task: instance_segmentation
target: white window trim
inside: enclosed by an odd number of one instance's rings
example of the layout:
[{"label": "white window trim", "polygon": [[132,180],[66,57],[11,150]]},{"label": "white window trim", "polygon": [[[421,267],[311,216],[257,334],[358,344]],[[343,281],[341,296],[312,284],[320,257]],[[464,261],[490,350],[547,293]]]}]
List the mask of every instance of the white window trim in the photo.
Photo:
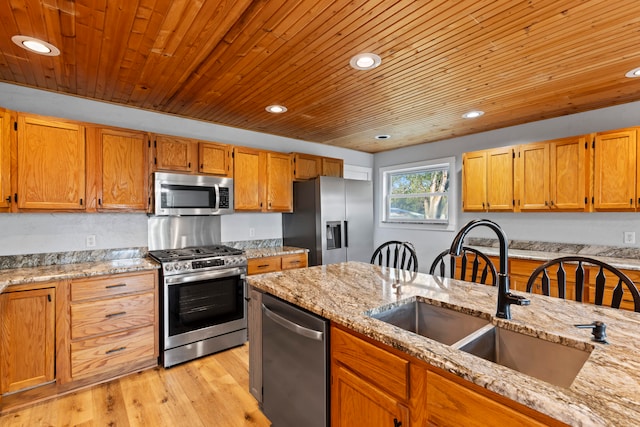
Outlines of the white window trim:
[{"label": "white window trim", "polygon": [[[378,225],[382,228],[411,229],[442,231],[455,231],[457,219],[457,195],[456,197],[457,179],[455,156],[449,157],[395,165],[383,167],[379,168],[379,174],[380,202],[378,208]],[[387,188],[386,175],[390,173],[435,166],[449,164],[449,182],[448,215],[449,219],[448,224],[428,223],[412,223],[384,222],[387,194]]]}]

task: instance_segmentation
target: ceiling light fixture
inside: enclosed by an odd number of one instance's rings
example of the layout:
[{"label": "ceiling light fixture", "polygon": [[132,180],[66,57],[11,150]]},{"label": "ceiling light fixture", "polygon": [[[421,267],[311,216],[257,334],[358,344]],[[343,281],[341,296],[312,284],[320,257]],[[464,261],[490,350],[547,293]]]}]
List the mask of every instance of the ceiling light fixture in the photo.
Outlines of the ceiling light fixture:
[{"label": "ceiling light fixture", "polygon": [[381,135],[377,135],[376,134],[375,139],[380,140],[390,139],[391,137],[392,136],[387,134],[383,134]]},{"label": "ceiling light fixture", "polygon": [[14,43],[19,46],[31,52],[47,56],[56,56],[60,55],[60,50],[53,45],[47,42],[31,37],[19,35],[16,35],[11,38]]},{"label": "ceiling light fixture", "polygon": [[629,71],[625,74],[626,77],[631,78],[635,78],[640,77],[640,66]]},{"label": "ceiling light fixture", "polygon": [[377,67],[381,64],[381,57],[373,53],[361,53],[351,58],[350,62],[350,66],[355,69],[360,70],[369,70],[373,69]]},{"label": "ceiling light fixture", "polygon": [[481,116],[485,113],[482,111],[478,110],[474,110],[463,114],[462,117],[468,119],[476,118]]},{"label": "ceiling light fixture", "polygon": [[273,104],[275,105],[270,105],[265,108],[265,110],[271,113],[278,114],[283,113],[287,111],[287,109],[285,106],[279,105]]}]

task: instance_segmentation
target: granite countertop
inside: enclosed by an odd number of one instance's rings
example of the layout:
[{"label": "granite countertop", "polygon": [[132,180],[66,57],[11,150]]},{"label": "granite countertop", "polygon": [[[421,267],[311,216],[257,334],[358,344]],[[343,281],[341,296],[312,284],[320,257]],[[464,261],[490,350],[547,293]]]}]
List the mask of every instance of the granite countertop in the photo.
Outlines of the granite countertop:
[{"label": "granite countertop", "polygon": [[[408,354],[547,415],[573,426],[635,426],[640,416],[640,337],[640,314],[537,295],[526,295],[531,301],[530,306],[512,306],[512,320],[495,319],[497,288],[418,273],[405,273],[394,286],[395,271],[364,263],[344,263],[256,275],[247,278],[250,285],[281,298]],[[556,386],[479,358],[372,318],[367,315],[380,307],[408,302],[417,299],[486,317],[495,325],[583,349],[593,349],[589,358],[569,388]],[[607,324],[608,345],[592,342],[589,329],[578,329],[573,325],[590,323],[597,320]]]},{"label": "granite countertop", "polygon": [[245,253],[248,259],[252,259],[265,257],[286,255],[290,254],[301,253],[307,253],[309,250],[305,248],[301,248],[288,246],[274,246],[272,247],[249,248],[245,249]]},{"label": "granite countertop", "polygon": [[132,272],[159,269],[161,265],[150,258],[146,257],[146,249],[140,248],[126,248],[122,249],[70,252],[7,256],[0,257],[0,293],[4,291],[8,286],[43,282]]},{"label": "granite countertop", "polygon": [[[558,243],[526,241],[510,241],[508,252],[508,258],[541,261],[545,261],[564,256],[583,256],[593,258],[607,263],[616,268],[631,270],[640,270],[640,249],[631,247],[621,247]],[[497,239],[487,239],[471,238],[465,243],[489,256],[499,256],[499,251]]]}]

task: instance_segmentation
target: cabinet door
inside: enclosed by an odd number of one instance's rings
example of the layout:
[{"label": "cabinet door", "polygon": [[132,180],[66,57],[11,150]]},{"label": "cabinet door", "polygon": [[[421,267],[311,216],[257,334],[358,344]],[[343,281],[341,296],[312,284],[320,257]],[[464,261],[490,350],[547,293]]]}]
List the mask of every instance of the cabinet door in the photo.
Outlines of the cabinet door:
[{"label": "cabinet door", "polygon": [[583,211],[586,205],[587,189],[586,185],[587,181],[586,177],[587,169],[586,156],[588,149],[585,137],[581,136],[554,141],[550,146],[550,203],[552,209],[567,211]]},{"label": "cabinet door", "polygon": [[549,144],[545,142],[522,145],[518,146],[518,154],[519,208],[521,211],[532,210],[550,210],[549,193],[550,182],[549,177]]},{"label": "cabinet door", "polygon": [[54,380],[55,346],[55,287],[42,289],[11,292],[0,294],[0,394],[11,392],[46,383]]},{"label": "cabinet door", "polygon": [[306,180],[313,179],[320,175],[322,164],[322,159],[317,156],[299,153],[293,153],[293,180]]},{"label": "cabinet door", "polygon": [[198,168],[199,172],[208,174],[226,176],[232,176],[230,156],[230,146],[222,144],[207,142],[198,142],[199,150],[199,166]]},{"label": "cabinet door", "polygon": [[99,148],[98,152],[99,160],[97,183],[98,210],[117,210],[146,211],[148,206],[147,138],[145,133],[112,129],[99,129],[98,134]]},{"label": "cabinet door", "polygon": [[289,154],[270,152],[266,154],[266,178],[267,176],[266,199],[267,204],[266,210],[272,212],[291,212],[293,209],[293,188],[291,158]]},{"label": "cabinet door", "polygon": [[11,193],[10,182],[11,178],[10,169],[10,145],[11,119],[9,111],[0,108],[0,208],[9,208],[11,204]]},{"label": "cabinet door", "polygon": [[486,211],[487,163],[487,153],[484,151],[463,153],[463,166],[462,170],[463,186],[463,211]]},{"label": "cabinet door", "polygon": [[18,207],[22,209],[44,209],[85,210],[85,128],[78,123],[58,121],[44,117],[18,115]]},{"label": "cabinet door", "polygon": [[594,209],[599,210],[609,210],[626,211],[635,209],[636,161],[636,128],[596,134],[595,138],[594,157]]},{"label": "cabinet door", "polygon": [[454,381],[430,371],[427,375],[427,425],[440,426],[541,426],[548,425],[538,421],[522,413],[517,409],[499,403],[490,392],[485,392],[488,396],[484,395]]},{"label": "cabinet door", "polygon": [[487,175],[486,179],[487,185],[487,208],[491,211],[513,211],[514,200],[513,179],[514,150],[511,146],[489,150],[487,153]]},{"label": "cabinet door", "polygon": [[324,176],[343,177],[344,163],[343,159],[338,159],[332,158],[322,157],[321,162],[321,175]]},{"label": "cabinet door", "polygon": [[154,144],[155,150],[155,169],[159,170],[179,172],[193,172],[195,169],[195,142],[189,139],[165,135],[155,135],[155,140]]},{"label": "cabinet door", "polygon": [[356,375],[337,362],[331,365],[331,426],[336,427],[347,427],[358,426],[377,427],[404,426],[409,424],[409,410],[402,403]]},{"label": "cabinet door", "polygon": [[243,211],[260,211],[262,208],[262,199],[260,183],[260,151],[244,147],[234,147],[234,206],[235,210]]}]

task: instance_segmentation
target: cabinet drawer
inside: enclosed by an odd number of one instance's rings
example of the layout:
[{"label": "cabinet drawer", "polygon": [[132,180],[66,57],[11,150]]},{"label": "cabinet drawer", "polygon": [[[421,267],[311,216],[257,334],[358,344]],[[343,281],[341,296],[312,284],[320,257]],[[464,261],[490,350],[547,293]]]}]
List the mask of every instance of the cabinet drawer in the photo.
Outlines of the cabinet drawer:
[{"label": "cabinet drawer", "polygon": [[155,274],[151,272],[129,275],[116,275],[97,278],[74,280],[71,284],[71,300],[76,301],[88,299],[109,297],[128,293],[145,291],[154,289],[157,285],[155,278]]},{"label": "cabinet drawer", "polygon": [[154,326],[150,325],[142,328],[81,341],[71,344],[71,369],[73,378],[97,374],[131,363],[146,359],[151,359],[155,357],[154,345]]},{"label": "cabinet drawer", "polygon": [[248,265],[247,270],[249,275],[254,274],[258,274],[276,271],[280,271],[281,261],[281,257],[265,257],[252,259],[248,260]]},{"label": "cabinet drawer", "polygon": [[331,346],[336,350],[332,352],[332,358],[341,363],[361,377],[399,398],[404,400],[409,398],[409,362],[385,350],[363,340],[355,337],[339,329],[331,328]]},{"label": "cabinet drawer", "polygon": [[77,339],[99,334],[109,333],[123,329],[131,328],[154,323],[155,301],[153,293],[142,294],[122,297],[105,300],[99,300],[71,305],[71,339]]},{"label": "cabinet drawer", "polygon": [[281,268],[284,270],[298,268],[307,267],[307,253],[295,253],[297,254],[286,255],[282,256]]}]

